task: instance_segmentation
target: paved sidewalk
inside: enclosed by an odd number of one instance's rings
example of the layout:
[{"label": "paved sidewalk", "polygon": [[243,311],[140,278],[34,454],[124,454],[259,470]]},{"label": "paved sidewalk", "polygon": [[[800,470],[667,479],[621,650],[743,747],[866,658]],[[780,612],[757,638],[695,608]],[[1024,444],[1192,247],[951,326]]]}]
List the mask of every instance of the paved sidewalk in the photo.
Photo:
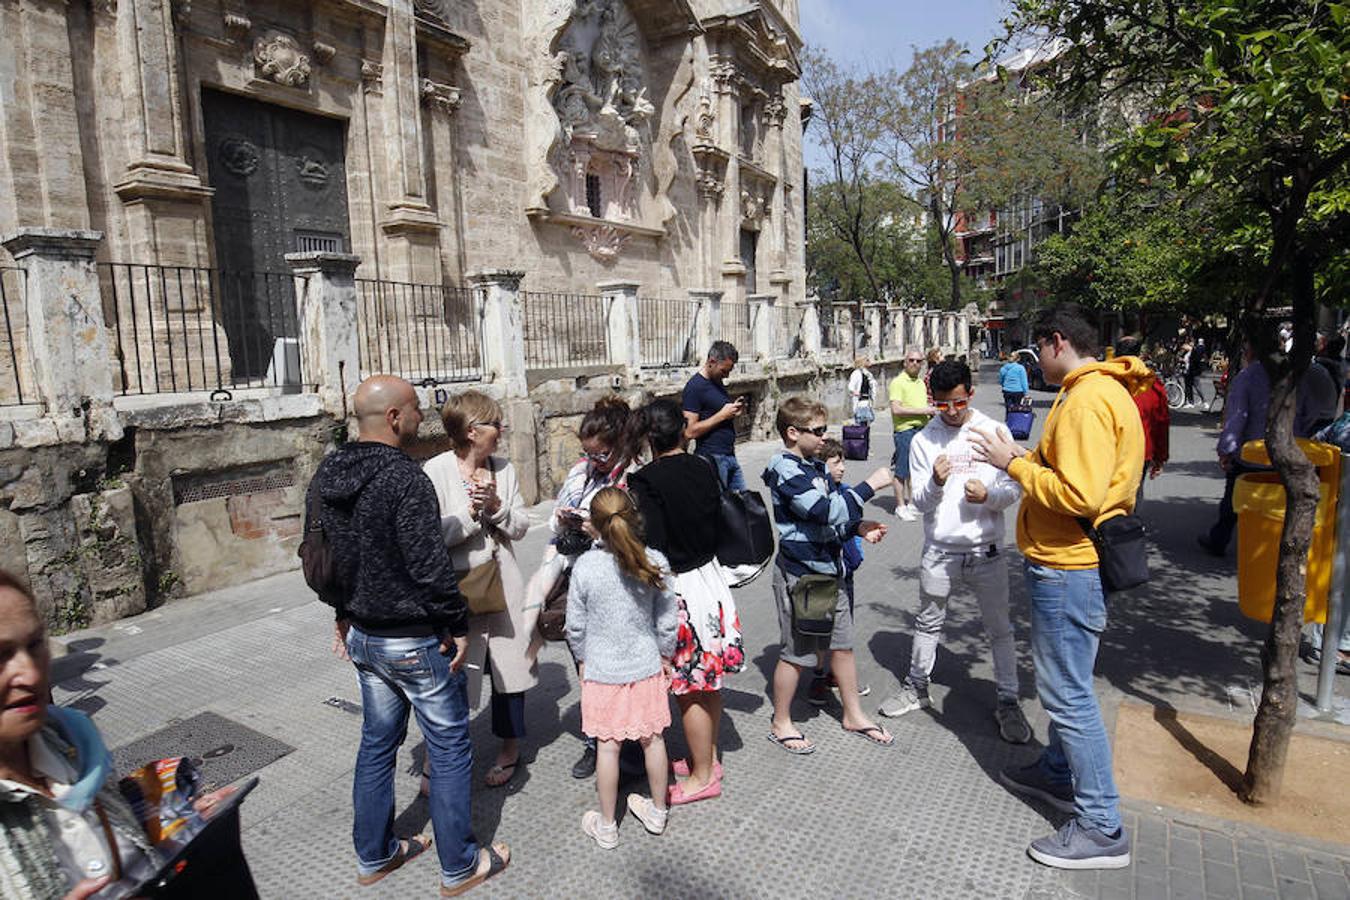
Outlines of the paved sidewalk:
[{"label": "paved sidewalk", "polygon": [[[630,821],[623,824],[618,851],[600,851],[579,833],[580,814],[595,804],[593,785],[571,779],[568,771],[580,750],[578,690],[563,646],[550,644],[541,656],[540,685],[528,695],[525,766],[506,790],[474,789],[474,822],[481,839],[509,841],[516,855],[510,870],[483,896],[776,896],[794,893],[854,897],[1350,898],[1350,846],[1305,841],[1178,811],[1126,802],[1136,861],[1130,869],[1108,873],[1061,873],[1028,860],[1025,844],[1060,823],[1055,813],[1010,794],[995,781],[999,768],[1033,758],[1038,745],[1016,748],[999,741],[992,719],[993,675],[974,603],[954,603],[933,686],[935,710],[885,722],[898,740],[883,749],[840,730],[837,704],[819,711],[801,701],[794,715],[819,749],[812,757],[792,757],[767,741],[767,677],[776,658],[776,629],[767,576],[737,594],[750,659],[745,672],[730,679],[722,738],[727,776],[722,800],[676,809],[667,834],[654,838]],[[261,771],[262,784],[244,805],[245,847],[264,898],[435,896],[437,866],[428,858],[370,888],[356,888],[350,838],[352,766],[359,735],[359,694],[351,666],[329,655],[331,615],[292,573],[174,603],[143,616],[68,637],[71,654],[58,662],[55,698],[91,712],[110,746],[117,747],[199,712],[212,711],[296,748]],[[1193,536],[1210,518],[1223,487],[1212,457],[1212,417],[1183,416],[1173,432],[1173,465],[1150,487],[1146,512],[1158,541],[1155,580],[1148,594],[1117,605],[1102,645],[1098,682],[1110,728],[1121,697],[1250,719],[1251,690],[1259,690],[1258,627],[1236,613],[1232,564],[1192,553]],[[893,530],[884,543],[872,549],[858,576],[860,675],[874,689],[864,708],[875,709],[907,666],[922,526],[895,521],[888,497],[871,507]],[[1019,557],[1009,562],[1026,711],[1041,742],[1047,719],[1034,700]],[[399,827],[408,833],[430,827],[413,774],[397,778]],[[485,710],[474,716],[475,783],[480,785],[494,751]],[[850,463],[849,478],[860,479],[890,456],[888,428],[874,426],[871,463]],[[752,486],[774,445],[738,447]],[[547,534],[536,527],[519,549],[527,568],[540,557]],[[414,725],[400,757],[400,772],[415,772],[421,741]],[[997,387],[985,386],[976,397],[987,411],[995,406]],[[683,749],[678,725],[666,735],[673,754]],[[1036,395],[1042,419],[1051,395]],[[1344,740],[1344,729],[1316,726]]]}]

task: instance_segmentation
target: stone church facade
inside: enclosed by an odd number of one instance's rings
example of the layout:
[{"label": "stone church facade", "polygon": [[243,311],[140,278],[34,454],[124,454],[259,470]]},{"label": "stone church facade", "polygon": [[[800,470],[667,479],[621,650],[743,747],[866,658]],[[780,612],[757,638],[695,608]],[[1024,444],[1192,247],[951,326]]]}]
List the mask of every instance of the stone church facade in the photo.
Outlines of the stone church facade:
[{"label": "stone church facade", "polygon": [[593,292],[598,282],[622,277],[655,297],[719,290],[728,302],[763,293],[788,302],[804,302],[802,118],[797,0],[310,0],[0,0],[0,58],[6,61],[0,108],[0,233],[33,226],[102,231],[99,261],[287,273],[286,253],[335,250],[360,256],[357,278],[458,286],[476,269],[522,269],[532,290]]}]

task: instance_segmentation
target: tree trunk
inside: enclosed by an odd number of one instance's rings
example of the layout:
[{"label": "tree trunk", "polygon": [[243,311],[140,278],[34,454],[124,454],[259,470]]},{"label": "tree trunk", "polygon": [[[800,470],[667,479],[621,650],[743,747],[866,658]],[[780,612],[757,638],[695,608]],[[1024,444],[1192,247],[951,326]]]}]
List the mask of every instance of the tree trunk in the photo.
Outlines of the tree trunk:
[{"label": "tree trunk", "polygon": [[1295,345],[1290,359],[1275,367],[1268,358],[1265,364],[1271,375],[1272,393],[1265,440],[1273,464],[1286,490],[1286,509],[1279,547],[1274,614],[1264,647],[1264,681],[1261,701],[1255,718],[1247,768],[1238,796],[1245,802],[1257,806],[1275,803],[1279,798],[1290,739],[1297,717],[1298,692],[1295,668],[1305,602],[1307,560],[1318,498],[1318,481],[1315,468],[1296,444],[1293,433],[1297,383],[1312,359],[1313,269],[1295,256],[1293,262]]}]

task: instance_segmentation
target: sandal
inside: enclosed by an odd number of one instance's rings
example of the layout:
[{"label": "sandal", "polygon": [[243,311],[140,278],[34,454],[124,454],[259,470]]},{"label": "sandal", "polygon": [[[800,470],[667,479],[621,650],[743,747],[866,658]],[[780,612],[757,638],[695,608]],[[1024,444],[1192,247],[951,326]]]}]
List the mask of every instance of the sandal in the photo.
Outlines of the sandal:
[{"label": "sandal", "polygon": [[[691,761],[687,759],[677,759],[672,764],[672,771],[675,776],[683,778],[687,778],[691,772]],[[713,771],[716,778],[720,780],[723,776],[723,764],[719,761],[715,760],[713,764]]]},{"label": "sandal", "polygon": [[[788,752],[795,755],[807,755],[815,752],[815,746],[806,742],[806,738],[802,734],[798,733],[780,737],[776,735],[771,731],[765,736],[772,742],[778,745]],[[792,747],[787,744],[792,741],[804,742],[803,746]]]},{"label": "sandal", "polygon": [[489,865],[486,871],[477,871],[467,879],[453,886],[441,885],[440,892],[441,897],[452,897],[457,896],[479,885],[503,871],[509,865],[511,858],[510,848],[507,844],[498,842],[481,850],[487,854]]},{"label": "sandal", "polygon": [[421,834],[399,841],[399,848],[391,859],[379,869],[366,875],[358,875],[357,879],[358,885],[367,886],[374,884],[427,850],[432,845],[433,840],[431,836]]},{"label": "sandal", "polygon": [[486,775],[484,782],[487,787],[501,787],[506,785],[510,782],[519,763],[518,759],[505,765],[493,765]]},{"label": "sandal", "polygon": [[849,733],[856,734],[872,743],[882,746],[892,746],[894,742],[894,737],[880,727],[875,725],[857,729],[845,728],[843,730]]}]

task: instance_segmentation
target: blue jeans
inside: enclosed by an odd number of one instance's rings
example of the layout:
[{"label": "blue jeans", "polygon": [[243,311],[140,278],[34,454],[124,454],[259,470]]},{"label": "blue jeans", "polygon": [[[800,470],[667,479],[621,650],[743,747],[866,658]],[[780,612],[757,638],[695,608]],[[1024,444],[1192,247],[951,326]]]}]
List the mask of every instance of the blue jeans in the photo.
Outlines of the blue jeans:
[{"label": "blue jeans", "polygon": [[1050,716],[1050,740],[1039,762],[1044,773],[1055,783],[1073,783],[1076,815],[1082,825],[1113,834],[1120,826],[1119,797],[1113,778],[1111,748],[1094,691],[1093,674],[1100,636],[1107,623],[1107,612],[1098,569],[1066,570],[1037,565],[1029,560],[1025,564],[1025,575],[1031,606],[1031,640],[1037,689],[1042,706]]},{"label": "blue jeans", "polygon": [[465,672],[452,673],[435,637],[382,637],[369,635],[352,625],[346,647],[358,673],[363,705],[362,737],[353,780],[353,835],[360,875],[371,874],[389,861],[398,850],[398,838],[393,834],[394,804],[393,782],[398,750],[406,735],[410,708],[416,714],[431,764],[430,814],[444,886],[452,886],[472,876],[477,866],[479,846],[473,834],[470,821],[472,756]]},{"label": "blue jeans", "polygon": [[724,454],[704,453],[700,452],[699,455],[713,464],[724,489],[736,491],[747,489],[741,466],[734,454]]}]

